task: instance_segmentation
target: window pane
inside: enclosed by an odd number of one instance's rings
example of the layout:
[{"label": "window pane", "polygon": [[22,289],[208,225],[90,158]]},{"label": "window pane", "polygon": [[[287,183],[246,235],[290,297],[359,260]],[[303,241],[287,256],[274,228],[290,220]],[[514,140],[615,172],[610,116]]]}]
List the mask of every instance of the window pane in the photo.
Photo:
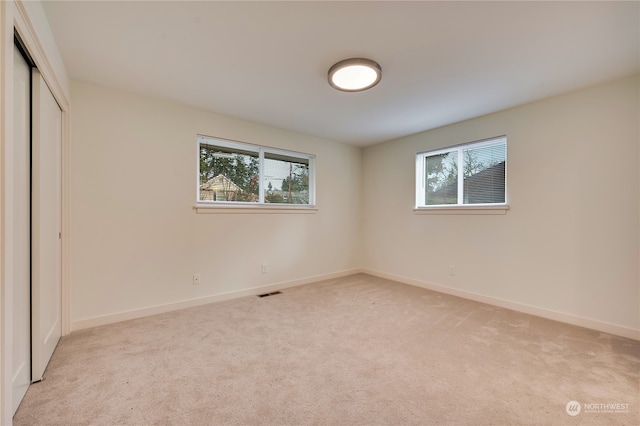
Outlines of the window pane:
[{"label": "window pane", "polygon": [[425,186],[426,190],[425,205],[438,205],[457,204],[458,190],[458,154],[456,150],[451,152],[429,156],[425,158],[425,169],[426,179]]},{"label": "window pane", "polygon": [[506,155],[506,143],[501,143],[494,145],[463,150],[464,183],[463,204],[505,203],[505,177]]},{"label": "window pane", "polygon": [[200,201],[254,202],[258,202],[259,195],[259,166],[258,153],[210,145],[200,144]]},{"label": "window pane", "polygon": [[301,158],[265,152],[264,157],[264,175],[265,203],[304,204],[309,204],[309,160]]}]

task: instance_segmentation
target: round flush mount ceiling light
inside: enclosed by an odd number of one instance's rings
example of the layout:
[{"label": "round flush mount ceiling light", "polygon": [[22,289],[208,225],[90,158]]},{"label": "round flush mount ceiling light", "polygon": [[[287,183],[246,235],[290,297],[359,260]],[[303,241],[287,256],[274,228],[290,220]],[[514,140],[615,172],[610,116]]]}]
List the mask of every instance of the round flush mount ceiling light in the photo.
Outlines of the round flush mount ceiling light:
[{"label": "round flush mount ceiling light", "polygon": [[338,62],[329,69],[328,76],[329,84],[333,87],[339,90],[349,92],[354,92],[366,90],[378,84],[381,79],[381,68],[379,64],[369,59],[357,58],[352,58]]}]

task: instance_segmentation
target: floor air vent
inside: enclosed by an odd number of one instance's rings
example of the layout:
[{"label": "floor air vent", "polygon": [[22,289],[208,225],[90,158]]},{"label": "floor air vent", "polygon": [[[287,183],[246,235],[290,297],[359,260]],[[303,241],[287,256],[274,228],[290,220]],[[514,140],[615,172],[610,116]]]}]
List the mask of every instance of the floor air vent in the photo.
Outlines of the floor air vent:
[{"label": "floor air vent", "polygon": [[281,292],[279,291],[274,291],[276,292],[267,293],[258,295],[259,298],[262,298],[275,295],[281,294]]}]

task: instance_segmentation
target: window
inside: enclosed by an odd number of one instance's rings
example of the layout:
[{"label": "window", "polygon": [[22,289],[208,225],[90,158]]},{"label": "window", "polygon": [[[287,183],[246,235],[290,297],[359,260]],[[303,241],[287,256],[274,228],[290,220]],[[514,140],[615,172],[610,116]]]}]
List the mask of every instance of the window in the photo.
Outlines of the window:
[{"label": "window", "polygon": [[419,153],[416,157],[416,208],[470,206],[485,206],[506,205],[506,137],[498,137],[490,139],[443,149]]},{"label": "window", "polygon": [[315,156],[311,155],[212,138],[198,135],[199,161],[198,203],[207,203],[213,205],[242,206],[287,205],[305,206],[310,207],[315,205],[314,188],[314,162]]}]

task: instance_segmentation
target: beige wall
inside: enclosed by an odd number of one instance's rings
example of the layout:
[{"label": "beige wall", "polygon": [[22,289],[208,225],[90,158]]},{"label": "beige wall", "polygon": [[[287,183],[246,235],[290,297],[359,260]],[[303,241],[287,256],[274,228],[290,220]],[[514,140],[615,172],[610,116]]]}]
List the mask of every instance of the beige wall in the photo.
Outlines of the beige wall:
[{"label": "beige wall", "polygon": [[[366,148],[363,154],[364,192],[363,265],[370,270],[463,292],[639,330],[640,283],[639,270],[639,201],[640,187],[639,164],[639,79],[635,77],[561,96]],[[415,156],[417,152],[499,135],[508,135],[508,197],[511,208],[505,216],[417,215],[413,213]],[[457,267],[456,276],[448,275],[451,264]]]},{"label": "beige wall", "polygon": [[[79,82],[72,82],[73,116],[70,161],[70,272],[73,322],[269,285],[364,268],[369,271],[463,294],[530,308],[542,314],[550,312],[639,331],[640,269],[639,80],[637,76],[362,149],[341,144]],[[198,214],[193,210],[196,179],[197,133],[317,154],[318,213],[309,215],[233,214]],[[415,152],[505,134],[508,138],[508,195],[511,208],[505,216],[418,215],[413,213]],[[201,273],[202,285],[191,285],[193,273]],[[269,262],[270,273],[261,274],[260,264]],[[456,265],[456,276],[449,276],[449,265]]]},{"label": "beige wall", "polygon": [[[72,82],[73,115],[70,154],[70,267],[72,322],[256,287],[346,271],[360,266],[361,170],[361,150],[347,145],[281,130],[167,102],[150,99],[79,82]],[[314,214],[196,214],[195,209],[197,152],[196,137],[198,133],[251,143],[316,154],[318,212]],[[192,276],[195,272],[201,275],[201,285],[192,285]],[[261,274],[262,262],[269,263],[269,273]]]}]

